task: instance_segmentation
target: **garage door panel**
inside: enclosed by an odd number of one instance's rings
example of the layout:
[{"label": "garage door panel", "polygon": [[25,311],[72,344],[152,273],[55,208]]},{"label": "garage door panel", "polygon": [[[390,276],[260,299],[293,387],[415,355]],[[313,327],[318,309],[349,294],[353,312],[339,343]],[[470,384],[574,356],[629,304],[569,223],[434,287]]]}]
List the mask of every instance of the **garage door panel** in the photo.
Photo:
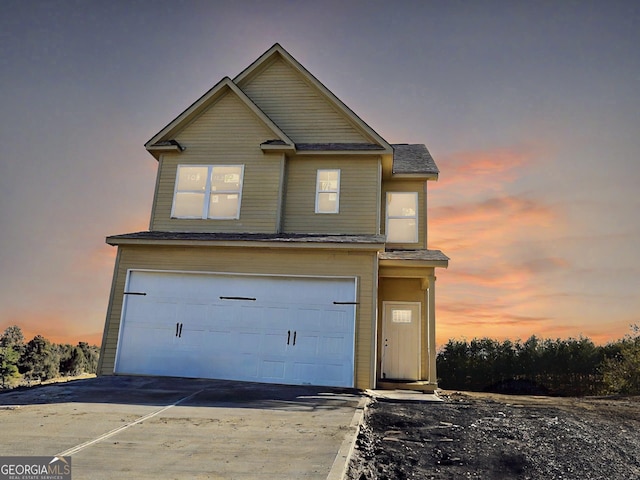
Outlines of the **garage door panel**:
[{"label": "garage door panel", "polygon": [[319,342],[319,356],[324,357],[340,357],[345,354],[343,353],[349,350],[349,346],[345,344],[345,338],[342,336],[335,336],[333,337],[328,336],[322,337]]},{"label": "garage door panel", "polygon": [[245,379],[258,379],[258,372],[259,364],[255,355],[251,353],[248,354],[241,354],[236,357],[236,362],[233,366],[229,364],[228,373],[228,379],[234,379],[238,376]]},{"label": "garage door panel", "polygon": [[211,331],[231,331],[238,322],[238,316],[237,307],[231,305],[209,304],[206,326]]},{"label": "garage door panel", "polygon": [[256,356],[260,352],[261,346],[262,335],[257,332],[238,332],[237,336],[239,340],[237,343],[237,348],[239,353],[243,355],[252,355]]},{"label": "garage door panel", "polygon": [[295,339],[296,341],[295,346],[294,353],[301,356],[311,356],[315,357],[318,355],[319,339],[319,334],[300,332],[299,333],[296,331]]},{"label": "garage door panel", "polygon": [[[289,324],[289,308],[282,306],[265,305],[260,307],[255,307],[260,310],[262,319],[259,326],[261,328],[265,331],[280,332],[288,330]],[[251,323],[251,318],[247,320]],[[255,325],[255,321],[251,324]]]},{"label": "garage door panel", "polygon": [[311,378],[318,378],[318,368],[317,364],[306,362],[297,361],[293,363],[293,373],[292,377],[295,382],[303,384],[307,382]]},{"label": "garage door panel", "polygon": [[118,368],[124,371],[131,371],[132,368],[141,368],[145,371],[150,371],[155,368],[159,368],[164,363],[163,359],[158,359],[158,354],[149,354],[154,348],[158,348],[158,344],[165,340],[165,348],[167,335],[159,331],[137,326],[130,329],[127,336],[122,340],[120,349],[122,353],[119,356]]},{"label": "garage door panel", "polygon": [[147,293],[125,303],[121,324],[121,339],[118,346],[116,372],[121,373],[134,373],[230,379],[299,384],[306,383],[334,386],[353,386],[355,308],[351,305],[334,305],[335,301],[355,301],[355,279],[298,278],[133,271],[129,275],[128,290]]},{"label": "garage door panel", "polygon": [[306,308],[298,307],[295,312],[295,326],[297,330],[305,331],[306,330],[318,330],[319,328],[323,328],[322,322],[323,324],[322,314],[324,310],[320,306],[310,307]]},{"label": "garage door panel", "polygon": [[225,354],[225,358],[234,353],[235,335],[232,331],[222,331],[208,330],[206,337],[206,350],[213,352],[217,355]]},{"label": "garage door panel", "polygon": [[210,305],[206,303],[198,303],[186,302],[181,304],[178,310],[178,319],[183,322],[193,326],[208,326],[210,314],[209,316]]},{"label": "garage door panel", "polygon": [[285,377],[285,372],[286,362],[283,360],[270,360],[266,359],[261,362],[260,378],[266,381],[276,382],[280,382],[284,383]]},{"label": "garage door panel", "polygon": [[287,353],[287,339],[292,336],[285,331],[279,332],[268,331],[268,333],[264,333],[262,336],[261,350],[264,355],[276,354],[283,355]]},{"label": "garage door panel", "polygon": [[350,333],[353,329],[353,317],[355,310],[353,306],[349,305],[344,305],[341,309],[335,308],[331,308],[324,311],[323,320],[327,327],[327,329],[333,332]]},{"label": "garage door panel", "polygon": [[238,304],[234,307],[238,312],[237,318],[233,318],[233,326],[236,328],[242,328],[253,329],[256,327],[256,323],[259,325],[264,322],[263,317],[264,315],[263,308],[259,306]]},{"label": "garage door panel", "polygon": [[342,384],[349,380],[344,370],[340,364],[326,364],[322,366],[321,371],[323,375],[323,380],[325,384]]},{"label": "garage door panel", "polygon": [[204,327],[191,327],[187,324],[184,324],[184,327],[180,333],[180,337],[176,343],[177,348],[185,350],[200,350],[204,345],[206,340]]}]

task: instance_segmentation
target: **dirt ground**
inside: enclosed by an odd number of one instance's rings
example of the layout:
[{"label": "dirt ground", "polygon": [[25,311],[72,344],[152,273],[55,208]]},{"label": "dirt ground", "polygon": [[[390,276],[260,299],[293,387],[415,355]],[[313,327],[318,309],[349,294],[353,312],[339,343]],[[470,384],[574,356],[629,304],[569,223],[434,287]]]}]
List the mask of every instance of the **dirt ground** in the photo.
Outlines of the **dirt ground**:
[{"label": "dirt ground", "polygon": [[440,392],[441,402],[410,402],[375,400],[368,406],[348,472],[350,480],[395,479],[582,479],[640,479],[640,397],[622,397],[559,398],[532,396],[512,396],[480,393]]}]

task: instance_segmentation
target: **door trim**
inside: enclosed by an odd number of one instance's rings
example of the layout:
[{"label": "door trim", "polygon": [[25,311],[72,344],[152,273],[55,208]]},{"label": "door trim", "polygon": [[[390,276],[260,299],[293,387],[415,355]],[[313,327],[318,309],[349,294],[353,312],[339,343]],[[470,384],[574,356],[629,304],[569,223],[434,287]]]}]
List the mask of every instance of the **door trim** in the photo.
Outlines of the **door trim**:
[{"label": "door trim", "polygon": [[[381,361],[380,363],[381,375],[383,374],[384,368],[385,355],[384,342],[387,325],[387,306],[410,306],[412,307],[417,306],[418,314],[418,321],[417,325],[418,335],[418,346],[417,371],[418,380],[422,378],[422,302],[402,301],[382,301],[382,334],[380,338],[381,346]],[[384,381],[385,379],[381,377],[380,379]]]}]

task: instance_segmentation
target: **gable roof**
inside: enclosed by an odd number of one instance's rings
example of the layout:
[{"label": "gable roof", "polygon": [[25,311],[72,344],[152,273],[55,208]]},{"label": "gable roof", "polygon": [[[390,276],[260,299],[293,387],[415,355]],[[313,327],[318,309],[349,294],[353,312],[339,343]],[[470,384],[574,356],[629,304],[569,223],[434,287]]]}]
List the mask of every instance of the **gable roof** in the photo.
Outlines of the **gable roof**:
[{"label": "gable roof", "polygon": [[221,96],[230,92],[236,95],[273,133],[275,137],[285,145],[293,147],[294,143],[243,91],[234,84],[229,77],[225,77],[196,101],[171,122],[145,143],[145,148],[157,157],[154,153],[166,149],[167,142],[171,142],[173,136],[218,100]]},{"label": "gable roof", "polygon": [[392,174],[402,176],[419,176],[437,179],[439,171],[432,156],[425,145],[421,144],[392,144],[394,153],[393,157]]},{"label": "gable roof", "polygon": [[270,65],[277,58],[281,59],[292,68],[305,78],[329,103],[332,107],[344,117],[351,124],[366,137],[370,139],[372,144],[377,145],[377,149],[382,149],[381,153],[392,154],[392,148],[390,144],[376,132],[338,98],[283,48],[280,44],[276,43],[249,66],[232,80],[241,88],[248,83],[264,69]]}]

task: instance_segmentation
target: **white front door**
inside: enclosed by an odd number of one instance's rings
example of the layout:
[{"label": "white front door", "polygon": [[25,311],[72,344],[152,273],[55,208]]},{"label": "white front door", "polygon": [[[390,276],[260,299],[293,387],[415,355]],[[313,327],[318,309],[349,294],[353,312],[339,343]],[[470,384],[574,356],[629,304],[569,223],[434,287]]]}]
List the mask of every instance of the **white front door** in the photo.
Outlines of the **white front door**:
[{"label": "white front door", "polygon": [[382,379],[407,380],[420,380],[420,303],[414,302],[383,302],[383,309],[382,372]]},{"label": "white front door", "polygon": [[116,368],[117,373],[232,379],[273,383],[308,384],[352,387],[354,382],[355,279],[234,275],[141,271],[130,271],[121,321]]}]

